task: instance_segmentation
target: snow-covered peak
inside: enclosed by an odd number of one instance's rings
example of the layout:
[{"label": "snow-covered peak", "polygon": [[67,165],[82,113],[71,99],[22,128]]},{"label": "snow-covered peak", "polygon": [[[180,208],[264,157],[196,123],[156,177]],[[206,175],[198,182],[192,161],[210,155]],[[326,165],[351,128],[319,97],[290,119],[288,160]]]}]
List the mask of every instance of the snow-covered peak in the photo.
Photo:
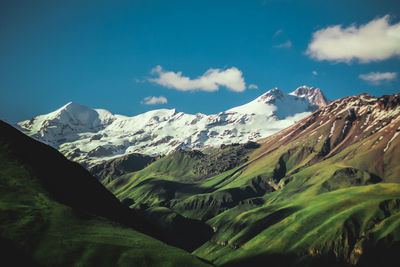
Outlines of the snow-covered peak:
[{"label": "snow-covered peak", "polygon": [[110,112],[103,109],[93,109],[73,102],[69,102],[58,109],[48,114],[38,116],[28,120],[18,123],[17,125],[21,130],[38,139],[46,143],[57,147],[60,143],[60,140],[65,140],[65,136],[70,136],[85,132],[92,132],[97,131],[113,122],[117,118]]},{"label": "snow-covered peak", "polygon": [[258,102],[262,102],[266,104],[273,102],[277,99],[281,99],[284,98],[285,93],[280,90],[277,88],[273,88],[257,98],[256,101]]},{"label": "snow-covered peak", "polygon": [[72,110],[70,111],[74,110],[85,109],[91,109],[83,105],[76,103],[75,103],[71,101],[72,102],[69,102],[63,106],[58,109],[59,110]]},{"label": "snow-covered peak", "polygon": [[155,110],[152,110],[139,115],[137,115],[142,117],[142,119],[146,118],[146,120],[163,121],[164,121],[168,119],[177,114],[177,110],[175,109],[159,109]]},{"label": "snow-covered peak", "polygon": [[91,127],[94,127],[100,124],[99,115],[95,110],[87,107],[83,105],[71,102],[69,102],[54,113],[55,117],[48,119],[58,119],[61,123],[68,124],[72,124],[83,125]]},{"label": "snow-covered peak", "polygon": [[279,119],[284,119],[293,115],[307,111],[312,111],[318,108],[318,107],[326,105],[325,99],[320,89],[312,87],[311,88],[303,86],[296,89],[293,93],[287,94],[277,88],[273,88],[247,104],[230,109],[226,113],[230,113],[234,112],[244,114],[255,114],[269,116],[275,116]]},{"label": "snow-covered peak", "polygon": [[55,111],[43,116],[45,116],[44,119],[49,120],[57,120],[61,123],[67,124],[71,124],[83,125],[92,127],[96,127],[101,124],[108,123],[114,116],[114,114],[107,110],[103,109],[93,109],[78,103],[69,102],[63,106]]},{"label": "snow-covered peak", "polygon": [[327,99],[319,88],[311,87],[309,87],[304,85],[299,87],[294,91],[288,94],[295,96],[306,98],[310,101],[311,104],[315,106],[320,107],[326,106],[329,101]]},{"label": "snow-covered peak", "polygon": [[88,165],[115,157],[131,153],[142,153],[152,155],[166,154],[177,149],[196,149],[211,146],[218,146],[222,144],[243,143],[266,137],[280,130],[309,115],[316,107],[310,100],[308,96],[314,94],[295,92],[299,95],[287,94],[275,87],[249,103],[217,114],[207,115],[199,113],[194,115],[179,112],[175,109],[159,109],[146,112],[132,117],[115,114],[103,109],[92,109],[83,105],[70,102],[55,111],[48,114],[38,116],[32,119],[18,123],[18,127],[29,135],[58,149],[69,158]]}]

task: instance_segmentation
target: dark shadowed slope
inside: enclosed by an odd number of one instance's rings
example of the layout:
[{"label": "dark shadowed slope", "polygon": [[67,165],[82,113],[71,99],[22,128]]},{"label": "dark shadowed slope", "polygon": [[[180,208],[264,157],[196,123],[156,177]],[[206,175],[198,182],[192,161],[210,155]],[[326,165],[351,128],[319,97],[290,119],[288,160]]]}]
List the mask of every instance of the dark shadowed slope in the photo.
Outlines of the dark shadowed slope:
[{"label": "dark shadowed slope", "polygon": [[120,204],[119,200],[105,188],[80,165],[68,160],[55,149],[30,138],[9,125],[0,121],[0,132],[3,145],[7,151],[9,158],[14,158],[32,174],[43,188],[54,200],[78,210],[105,217],[112,220],[125,223],[134,226],[139,230],[150,233],[154,232],[143,219],[127,208]]},{"label": "dark shadowed slope", "polygon": [[70,266],[74,265],[95,266],[204,266],[202,261],[182,250],[171,247],[140,232],[155,234],[154,229],[133,211],[124,206],[81,166],[67,160],[55,150],[27,137],[4,122],[0,122],[0,243],[2,255],[6,255],[5,259],[12,260],[10,265],[21,265]]}]

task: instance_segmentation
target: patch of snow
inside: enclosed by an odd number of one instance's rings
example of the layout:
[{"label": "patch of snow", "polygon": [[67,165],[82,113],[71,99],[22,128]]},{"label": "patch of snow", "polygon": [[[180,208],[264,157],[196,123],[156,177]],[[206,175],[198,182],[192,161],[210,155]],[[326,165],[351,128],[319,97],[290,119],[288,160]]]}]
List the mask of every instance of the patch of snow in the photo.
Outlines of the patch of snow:
[{"label": "patch of snow", "polygon": [[334,121],[330,130],[330,133],[329,137],[332,137],[333,133],[334,133],[336,121]]},{"label": "patch of snow", "polygon": [[395,132],[395,133],[392,137],[388,142],[385,148],[384,147],[384,152],[385,152],[389,149],[390,145],[394,139],[398,136],[400,132]]}]

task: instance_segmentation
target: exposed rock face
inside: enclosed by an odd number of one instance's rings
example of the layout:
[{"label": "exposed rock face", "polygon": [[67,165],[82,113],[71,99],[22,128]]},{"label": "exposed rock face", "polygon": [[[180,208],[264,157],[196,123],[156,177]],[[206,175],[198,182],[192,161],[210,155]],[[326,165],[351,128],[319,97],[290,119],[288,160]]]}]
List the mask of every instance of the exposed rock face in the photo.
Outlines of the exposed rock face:
[{"label": "exposed rock face", "polygon": [[88,152],[87,155],[90,157],[102,157],[112,155],[115,150],[115,147],[111,146],[106,147],[104,146],[99,146],[94,149]]},{"label": "exposed rock face", "polygon": [[147,166],[157,158],[151,156],[135,153],[132,154],[129,154],[124,156],[109,160],[99,164],[93,166],[88,169],[90,173],[101,181],[105,183],[112,181],[115,178],[124,174],[140,170]]},{"label": "exposed rock face", "polygon": [[311,101],[309,102],[318,107],[322,107],[327,105],[329,102],[327,98],[325,97],[320,89],[314,87],[310,88],[306,86],[302,86],[298,88],[291,94],[301,97],[305,97]]},{"label": "exposed rock face", "polygon": [[221,145],[221,149],[214,153],[202,156],[195,164],[192,171],[196,174],[200,174],[206,177],[212,176],[234,168],[243,164],[248,160],[248,154],[255,149],[259,147],[259,143],[251,142],[246,143],[246,144]]}]

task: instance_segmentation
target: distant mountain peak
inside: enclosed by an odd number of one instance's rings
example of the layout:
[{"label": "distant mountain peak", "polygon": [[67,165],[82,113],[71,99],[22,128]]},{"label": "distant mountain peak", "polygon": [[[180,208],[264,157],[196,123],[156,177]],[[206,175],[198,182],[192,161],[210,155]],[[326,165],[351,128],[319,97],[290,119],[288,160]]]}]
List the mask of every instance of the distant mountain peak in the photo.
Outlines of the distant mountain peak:
[{"label": "distant mountain peak", "polygon": [[300,97],[311,96],[309,95],[314,95],[318,94],[323,95],[322,91],[318,88],[314,87],[309,87],[305,85],[298,87],[296,90],[290,93],[291,95],[295,95]]},{"label": "distant mountain peak", "polygon": [[325,106],[330,102],[319,88],[313,87],[309,87],[305,85],[299,87],[294,91],[288,94],[295,96],[302,97],[303,97],[308,99],[312,105],[319,107],[321,107]]},{"label": "distant mountain peak", "polygon": [[279,88],[275,87],[275,88],[268,90],[267,92],[260,96],[256,99],[258,102],[262,102],[266,103],[270,102],[274,102],[275,99],[282,99],[284,96],[284,92],[282,92]]},{"label": "distant mountain peak", "polygon": [[266,92],[266,94],[270,94],[281,95],[284,93],[278,88],[277,87],[273,88]]},{"label": "distant mountain peak", "polygon": [[54,112],[50,113],[46,120],[58,121],[64,124],[69,124],[86,125],[92,127],[97,125],[100,123],[99,118],[99,114],[93,109],[83,105],[73,102],[69,102]]},{"label": "distant mountain peak", "polygon": [[60,108],[58,109],[63,110],[68,110],[80,108],[90,109],[90,108],[81,104],[70,101]]}]

